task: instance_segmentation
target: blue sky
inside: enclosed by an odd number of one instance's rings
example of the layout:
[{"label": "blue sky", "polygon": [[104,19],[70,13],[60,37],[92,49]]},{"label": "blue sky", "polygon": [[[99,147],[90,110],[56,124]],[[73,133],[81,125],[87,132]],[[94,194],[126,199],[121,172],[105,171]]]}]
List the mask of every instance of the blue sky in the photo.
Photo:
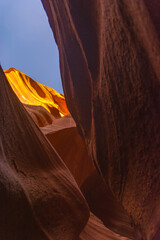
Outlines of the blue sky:
[{"label": "blue sky", "polygon": [[37,81],[53,88],[61,93],[63,92],[62,87],[59,66],[59,58],[57,46],[54,40],[53,34],[49,25],[47,17],[42,5],[41,0],[0,0],[0,61],[3,68],[5,70],[11,67],[14,67],[28,75]]}]

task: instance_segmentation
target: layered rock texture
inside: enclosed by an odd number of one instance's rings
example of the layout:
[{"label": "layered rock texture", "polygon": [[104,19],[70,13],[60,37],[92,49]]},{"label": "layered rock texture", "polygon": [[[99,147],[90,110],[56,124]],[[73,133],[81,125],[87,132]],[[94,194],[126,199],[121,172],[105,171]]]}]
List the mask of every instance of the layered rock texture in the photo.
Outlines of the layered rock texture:
[{"label": "layered rock texture", "polygon": [[160,240],[160,234],[160,79],[160,5],[158,0],[129,0],[116,1],[104,0],[100,1],[82,0],[42,0],[45,9],[59,49],[61,73],[66,101],[63,95],[50,88],[38,83],[23,73],[13,68],[3,72],[0,67],[0,211],[0,239],[5,240],[127,240]]},{"label": "layered rock texture", "polygon": [[42,0],[45,9],[59,49],[62,80],[68,107],[77,125],[79,132],[83,138],[88,149],[90,157],[115,198],[121,203],[133,222],[134,230],[138,236],[134,239],[160,240],[160,112],[159,108],[160,104],[160,29],[159,18],[160,6],[159,1],[141,0],[130,0],[115,1],[105,0],[100,1],[68,0],[64,1],[54,0]]},{"label": "layered rock texture", "polygon": [[88,221],[89,216],[89,212],[87,204],[76,183],[66,166],[40,130],[35,124],[11,88],[2,70],[0,68],[0,105],[1,113],[0,124],[1,150],[0,154],[1,158],[0,164],[0,210],[1,214],[0,233],[0,238],[6,240],[17,239],[76,239]]},{"label": "layered rock texture", "polygon": [[[126,213],[107,188],[99,175],[95,169],[84,143],[77,131],[76,125],[70,114],[64,116],[61,114],[55,116],[55,112],[53,108],[60,109],[65,109],[68,113],[64,97],[60,95],[63,99],[63,103],[56,101],[56,107],[54,104],[55,95],[59,94],[53,90],[49,88],[52,98],[52,102],[47,91],[48,87],[43,86],[16,69],[5,70],[5,76],[2,70],[0,75],[1,91],[0,97],[1,119],[0,123],[1,143],[0,188],[1,223],[0,226],[0,238],[7,240],[34,239],[61,239],[68,240],[73,239],[78,240],[104,240],[106,239],[121,240],[133,239],[134,233],[130,220]],[[117,209],[110,214],[110,207]],[[48,115],[52,121],[47,123]],[[34,81],[34,85],[30,86],[30,81]],[[48,102],[52,107],[52,112],[48,106]],[[23,80],[23,84],[19,83]]]},{"label": "layered rock texture", "polygon": [[[58,93],[58,92],[51,88],[37,82],[25,74],[18,70],[14,68],[11,68],[5,71],[4,71],[7,78],[12,88],[20,100],[26,107],[35,120],[37,116],[37,123],[39,119],[36,114],[36,109],[38,109],[38,113],[41,113],[42,117],[44,115],[48,115],[48,117],[46,116],[46,120],[48,118],[49,124],[51,121],[51,119],[49,120],[49,114],[51,118],[51,115],[48,112],[52,114],[54,118],[58,118],[65,115],[69,114],[69,112],[63,95]],[[42,123],[38,125],[43,125],[43,120]]]}]

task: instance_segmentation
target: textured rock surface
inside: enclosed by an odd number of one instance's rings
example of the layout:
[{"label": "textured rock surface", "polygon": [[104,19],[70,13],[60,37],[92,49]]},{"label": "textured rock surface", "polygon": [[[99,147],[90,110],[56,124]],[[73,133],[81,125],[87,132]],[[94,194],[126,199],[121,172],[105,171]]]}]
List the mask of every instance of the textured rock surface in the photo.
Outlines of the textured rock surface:
[{"label": "textured rock surface", "polygon": [[[55,120],[52,124],[41,128],[42,131],[46,136],[56,150],[67,166],[73,175],[77,183],[86,199],[89,206],[92,212],[103,221],[104,225],[111,229],[113,231],[117,233],[132,239],[135,239],[136,235],[133,229],[132,225],[131,220],[124,210],[119,202],[117,202],[110,190],[106,187],[104,182],[93,166],[93,164],[87,153],[84,143],[78,133],[73,120],[71,116],[67,116],[60,119]],[[95,232],[96,234],[96,227]]]},{"label": "textured rock surface", "polygon": [[128,239],[117,234],[116,234],[108,229],[104,227],[103,223],[96,217],[92,214],[91,214],[88,222],[86,226],[80,235],[80,236],[79,240],[128,240]]},{"label": "textured rock surface", "polygon": [[[107,239],[120,240],[130,240],[113,232],[104,226],[102,222],[95,216],[91,213],[89,214],[89,210],[87,204],[74,179],[65,165],[59,156],[51,146],[40,130],[35,124],[11,88],[1,68],[0,69],[0,107],[1,111],[0,126],[0,210],[1,214],[0,231],[0,238],[7,240],[19,240],[24,239],[33,240],[37,239],[42,240],[95,240],[103,240]],[[57,123],[49,125],[50,128],[43,127],[48,134],[52,126],[53,130],[52,134],[56,132],[63,125],[59,118],[60,123]],[[71,129],[75,127],[74,121],[68,116],[63,119],[69,119],[70,124],[64,122],[64,130],[72,125]],[[72,161],[70,160],[67,165],[71,165]],[[78,175],[76,170],[75,177]],[[76,154],[73,151],[73,156]]]},{"label": "textured rock surface", "polygon": [[18,70],[14,68],[10,68],[10,69],[4,71],[7,78],[12,88],[21,102],[24,104],[33,106],[32,109],[36,110],[35,106],[40,106],[44,108],[54,116],[54,118],[58,118],[65,115],[69,114],[64,97],[64,96],[53,89],[37,82],[32,79],[32,78]]},{"label": "textured rock surface", "polygon": [[[101,219],[105,225],[115,232],[124,236],[134,239],[135,235],[132,227],[131,226],[131,221],[124,210],[118,202],[114,198],[112,194],[109,190],[105,185],[104,182],[100,176],[96,171],[91,160],[88,155],[86,148],[82,139],[79,135],[74,121],[70,114],[66,115],[66,116],[55,119],[50,123],[49,118],[53,117],[49,111],[42,107],[43,103],[43,98],[42,101],[39,97],[39,106],[29,105],[24,104],[24,106],[41,130],[46,136],[52,145],[63,160],[73,175],[78,185],[81,189],[93,213]],[[84,232],[88,229],[90,238],[93,237],[92,233],[89,229],[92,227],[94,230],[94,237],[98,236],[95,234],[98,228],[99,221],[96,229],[96,220],[93,225],[92,216],[87,225],[91,227],[86,226]],[[103,232],[107,231],[101,223],[99,228],[100,237],[104,237]],[[16,85],[17,81],[21,77],[17,73],[17,79],[15,75],[11,80],[13,85]],[[21,88],[16,88],[16,94],[23,100]],[[32,92],[28,94],[27,102],[30,98],[30,94],[35,91],[33,86]],[[22,79],[24,80],[24,85],[27,85],[26,79]],[[35,82],[34,86],[37,86],[39,83]],[[46,103],[48,100],[46,96]]]},{"label": "textured rock surface", "polygon": [[73,175],[79,187],[81,187],[81,186],[95,169],[91,160],[91,158],[89,158],[87,150],[85,145],[78,133],[76,128],[75,123],[71,116],[67,116],[60,119],[55,120],[52,125],[49,125],[45,127],[41,128],[42,131],[46,136],[56,150],[67,166]]},{"label": "textured rock surface", "polygon": [[[77,131],[76,125],[73,119],[69,113],[66,104],[64,97],[53,89],[41,84],[30,78],[30,77],[16,69],[12,68],[4,71],[7,78],[11,86],[15,93],[35,122],[41,129],[58,153],[70,170],[79,186],[81,186],[92,172],[94,171],[94,167],[92,162],[88,155],[86,148],[82,140]],[[65,113],[65,117],[61,117],[64,115]]]},{"label": "textured rock surface", "polygon": [[[38,136],[39,144],[37,145],[35,141],[35,136],[37,132],[37,128],[32,121],[25,110],[12,91],[3,75],[1,75],[1,91],[5,85],[6,89],[1,96],[4,101],[1,106],[2,112],[1,130],[0,173],[0,194],[1,213],[0,236],[4,239],[32,239],[63,239],[100,240],[107,239],[120,240],[134,239],[134,235],[133,230],[130,225],[130,221],[125,212],[117,202],[116,205],[112,194],[107,190],[100,176],[97,174],[92,162],[88,155],[84,144],[76,129],[75,123],[70,115],[56,119],[54,118],[52,123],[47,123],[48,115],[53,117],[50,112],[43,107],[43,99],[39,99],[39,106],[29,105],[24,104],[26,109],[36,123],[49,140],[68,167],[72,173],[79,186],[82,190],[93,212],[103,220],[106,226],[110,227],[111,230],[105,227],[101,221],[91,213],[88,221],[78,236],[76,227],[79,225],[78,215],[74,220],[74,224],[66,222],[65,217],[69,221],[73,221],[70,205],[65,204],[65,202],[72,205],[72,211],[77,213],[74,196],[69,200],[66,192],[69,188],[73,195],[73,187],[78,188],[67,169],[62,171],[62,167],[55,166],[55,151],[49,146],[49,152],[45,150],[48,144],[43,135]],[[80,209],[83,216],[87,215],[86,202],[82,197],[83,206]],[[48,166],[46,163],[48,153],[52,155],[51,158],[54,166]],[[21,77],[18,73],[11,81],[14,87]],[[22,99],[21,88],[17,87],[15,91],[17,95]],[[7,111],[9,111],[9,115],[14,114],[16,119],[7,118]],[[35,91],[33,86],[32,92],[27,95],[26,102],[31,99],[30,94]],[[14,134],[14,145],[11,151],[13,134]],[[13,105],[8,104],[6,94]],[[68,186],[67,179],[73,183],[73,186],[69,185]],[[115,208],[114,212],[110,213],[109,208]],[[45,126],[41,127],[42,120],[44,120]],[[9,212],[12,212],[12,217],[8,218]],[[63,165],[62,160],[59,158],[60,165]],[[24,79],[24,85],[27,85],[26,79]],[[26,146],[29,151],[26,153]],[[38,85],[36,81],[34,86]],[[27,137],[29,132],[30,137]],[[35,150],[37,152],[35,157]],[[65,179],[63,177],[65,172]]]},{"label": "textured rock surface", "polygon": [[81,187],[81,190],[86,199],[91,211],[92,212],[99,218],[103,221],[104,225],[106,226],[114,232],[115,232],[121,235],[121,236],[125,236],[131,239],[137,239],[138,237],[133,228],[131,220],[120,204],[115,198],[110,190],[105,184],[103,180],[95,170],[93,173],[89,175],[87,180],[85,181]]},{"label": "textured rock surface", "polygon": [[[43,107],[41,106],[29,105],[23,104],[25,108],[30,115],[38,126],[41,127],[47,126],[51,124],[52,124],[55,119],[55,117]],[[60,117],[59,114],[58,117]]]},{"label": "textured rock surface", "polygon": [[14,68],[10,68],[10,69],[4,71],[7,78],[12,88],[21,102],[23,103],[26,109],[39,127],[43,127],[50,124],[56,119],[66,115],[69,114],[64,97],[64,96],[53,89],[37,82],[25,74],[18,70]]},{"label": "textured rock surface", "polygon": [[59,48],[60,58],[61,72],[65,95],[70,112],[75,120],[79,130],[85,141],[93,161],[109,186],[114,195],[121,203],[133,220],[136,232],[139,233],[139,239],[155,240],[159,240],[160,236],[160,123],[160,67],[159,17],[160,5],[157,0],[152,1],[146,0],[130,0],[114,1],[106,0],[100,1],[68,0],[64,1],[54,0],[42,0],[45,9],[49,18],[49,21]]},{"label": "textured rock surface", "polygon": [[74,179],[65,165],[39,129],[35,124],[25,109],[12,90],[2,70],[0,68],[0,108],[1,112],[0,123],[0,208],[1,215],[0,228],[0,238],[7,240],[19,240],[24,239],[33,240],[37,239],[42,240],[56,239],[58,240],[63,239],[67,240],[76,239],[89,219],[89,212],[87,204],[78,187]]}]

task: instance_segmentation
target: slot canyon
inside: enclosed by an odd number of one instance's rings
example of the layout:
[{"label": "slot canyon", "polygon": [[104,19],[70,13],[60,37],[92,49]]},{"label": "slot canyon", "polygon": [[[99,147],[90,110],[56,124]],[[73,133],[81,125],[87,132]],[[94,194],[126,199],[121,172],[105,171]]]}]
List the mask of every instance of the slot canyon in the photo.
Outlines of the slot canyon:
[{"label": "slot canyon", "polygon": [[41,0],[59,50],[61,75],[64,95],[51,88],[36,81],[18,69],[12,67],[7,70],[0,69],[0,214],[0,240],[7,240],[154,240],[160,240],[160,91],[160,2],[156,0],[56,0]]}]

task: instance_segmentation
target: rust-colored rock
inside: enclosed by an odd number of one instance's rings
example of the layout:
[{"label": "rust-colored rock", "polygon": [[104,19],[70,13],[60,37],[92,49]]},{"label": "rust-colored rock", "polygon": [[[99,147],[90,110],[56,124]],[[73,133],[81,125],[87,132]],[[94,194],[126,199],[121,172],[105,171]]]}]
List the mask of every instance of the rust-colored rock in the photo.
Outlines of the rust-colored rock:
[{"label": "rust-colored rock", "polygon": [[[49,140],[58,153],[72,173],[76,181],[80,187],[94,170],[94,167],[92,162],[88,155],[86,148],[82,140],[77,131],[76,125],[73,119],[69,113],[66,104],[64,97],[53,89],[41,84],[30,78],[30,77],[16,69],[12,68],[4,71],[7,78],[12,88],[21,102],[22,102],[25,108],[31,116],[32,118]],[[55,100],[57,97],[57,101]],[[52,111],[49,110],[52,109]]]},{"label": "rust-colored rock", "polygon": [[104,227],[103,223],[96,217],[92,214],[91,214],[88,222],[86,226],[80,235],[80,236],[79,240],[128,240],[130,239],[121,236]]},{"label": "rust-colored rock", "polygon": [[110,190],[105,184],[103,180],[95,170],[94,172],[88,176],[88,177],[81,187],[81,190],[86,199],[91,211],[92,212],[99,218],[103,221],[104,225],[106,226],[114,232],[119,234],[122,236],[128,237],[130,239],[137,239],[137,235],[134,230],[133,225],[133,223],[121,205],[119,201],[117,201]]},{"label": "rust-colored rock", "polygon": [[85,145],[77,131],[77,129],[75,125],[75,123],[71,116],[67,116],[60,119],[55,120],[52,125],[49,125],[45,127],[41,128],[42,131],[46,136],[56,150],[67,166],[73,175],[79,187],[83,186],[82,185],[90,175],[95,169],[92,162],[90,156],[89,158],[88,153]]},{"label": "rust-colored rock", "polygon": [[[78,133],[73,120],[71,116],[67,116],[60,119],[55,120],[52,124],[41,128],[42,131],[46,136],[56,150],[67,166],[73,175],[77,183],[86,199],[91,211],[98,217],[102,220],[105,226],[109,228],[116,233],[131,239],[135,239],[136,235],[133,229],[131,220],[121,205],[114,197],[110,190],[106,186],[103,180],[97,172],[94,167],[90,157],[89,157],[84,143]],[[95,235],[96,233],[96,227],[95,229]]]},{"label": "rust-colored rock", "polygon": [[62,80],[67,103],[70,111],[77,124],[79,131],[83,137],[90,153],[92,160],[110,188],[114,195],[121,203],[133,220],[135,230],[139,235],[138,239],[153,240],[159,240],[160,236],[160,126],[160,63],[159,18],[160,6],[158,1],[140,0],[132,0],[112,1],[106,0],[100,1],[68,0],[64,1],[54,0],[42,0],[45,9],[59,49]]},{"label": "rust-colored rock", "polygon": [[[42,127],[52,124],[55,119],[55,117],[48,111],[43,107],[41,106],[29,105],[23,104],[28,113],[30,114],[32,118],[39,127]],[[59,115],[58,117],[60,117]]]},{"label": "rust-colored rock", "polygon": [[0,123],[0,196],[0,210],[1,214],[0,229],[0,238],[7,240],[19,240],[26,239],[33,240],[37,239],[42,240],[56,239],[58,240],[62,239],[67,240],[76,239],[88,221],[89,216],[89,212],[87,204],[78,187],[74,179],[65,165],[39,129],[35,124],[25,109],[12,90],[2,70],[0,68],[0,108],[1,112]]},{"label": "rust-colored rock", "polygon": [[[118,202],[114,198],[112,194],[106,186],[100,176],[96,171],[90,158],[88,155],[85,145],[78,133],[75,123],[73,119],[69,114],[64,117],[61,117],[57,119],[54,118],[52,122],[48,120],[54,117],[48,110],[42,107],[43,103],[43,99],[39,99],[39,106],[30,105],[23,104],[24,106],[38,126],[40,127],[42,131],[46,136],[52,145],[56,150],[67,166],[73,175],[78,185],[81,189],[93,213],[101,219],[105,225],[115,232],[121,235],[134,239],[134,234],[133,229],[131,226],[131,221],[124,210]],[[15,76],[11,81],[14,86],[19,78],[19,74],[16,80]],[[21,92],[21,88],[16,88],[18,97],[19,95],[22,100]],[[96,237],[96,224],[91,224],[94,229],[95,227],[94,237]],[[101,238],[102,236],[101,227],[99,228]],[[30,98],[30,94],[29,92],[27,102]],[[89,231],[91,236],[93,237],[92,231]],[[27,85],[27,84],[24,78],[24,84]],[[36,81],[35,86],[39,84]],[[88,228],[86,226],[84,233]],[[34,93],[34,88],[32,90]],[[102,228],[104,231],[104,226]],[[90,227],[90,220],[89,223]]]},{"label": "rust-colored rock", "polygon": [[[7,240],[19,240],[23,239],[34,240],[38,239],[41,240],[101,240],[111,239],[116,240],[129,240],[129,238],[123,237],[106,228],[100,220],[91,213],[89,214],[89,210],[87,204],[76,183],[66,166],[49,143],[38,127],[39,123],[35,117],[35,112],[41,120],[44,117],[42,113],[45,109],[41,106],[27,105],[21,103],[11,88],[2,70],[0,68],[0,107],[1,111],[0,126],[0,209],[1,213],[0,232],[0,238]],[[84,144],[77,132],[75,124],[71,116],[67,115],[65,117],[53,120],[52,124],[46,123],[41,129],[58,151],[64,158],[65,163],[69,166],[79,185],[85,184],[86,186],[95,188],[96,184],[92,185],[87,184],[87,180],[92,174],[94,170],[92,163],[86,151]],[[30,114],[37,124],[37,127],[29,115]],[[19,95],[20,89],[15,93]],[[88,193],[87,187],[85,188],[86,194]],[[33,110],[35,110],[34,114],[31,114]],[[16,78],[14,78],[12,83],[13,84]],[[30,99],[30,94],[27,98]]]}]

